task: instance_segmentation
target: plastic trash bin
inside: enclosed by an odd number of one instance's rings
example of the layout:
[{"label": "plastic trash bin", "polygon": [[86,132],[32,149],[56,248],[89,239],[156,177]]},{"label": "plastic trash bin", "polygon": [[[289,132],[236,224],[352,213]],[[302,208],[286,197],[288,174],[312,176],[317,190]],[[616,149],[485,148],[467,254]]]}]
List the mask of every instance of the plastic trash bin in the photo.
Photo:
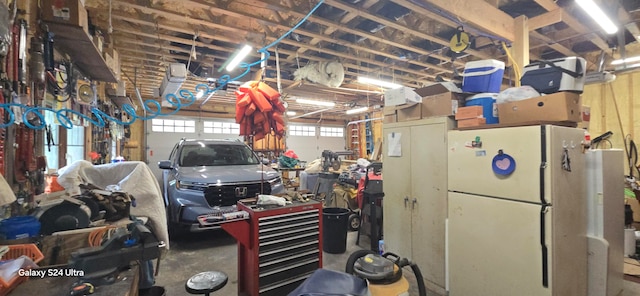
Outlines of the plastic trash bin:
[{"label": "plastic trash bin", "polygon": [[346,246],[348,226],[348,218],[350,214],[350,210],[343,208],[323,208],[323,233],[322,237],[323,241],[323,251],[328,253],[337,254],[344,253],[346,250]]}]

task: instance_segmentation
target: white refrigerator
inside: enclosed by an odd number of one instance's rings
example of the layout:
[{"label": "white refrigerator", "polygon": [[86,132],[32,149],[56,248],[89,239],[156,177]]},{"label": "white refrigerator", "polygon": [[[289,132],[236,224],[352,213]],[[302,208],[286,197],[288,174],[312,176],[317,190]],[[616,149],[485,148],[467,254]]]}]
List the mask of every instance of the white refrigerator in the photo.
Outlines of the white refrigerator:
[{"label": "white refrigerator", "polygon": [[586,211],[584,204],[584,174],[585,158],[582,150],[583,130],[572,128],[548,125],[451,131],[448,135],[448,228],[447,232],[448,286],[450,296],[527,296],[552,295],[557,296],[586,295],[587,268]]}]

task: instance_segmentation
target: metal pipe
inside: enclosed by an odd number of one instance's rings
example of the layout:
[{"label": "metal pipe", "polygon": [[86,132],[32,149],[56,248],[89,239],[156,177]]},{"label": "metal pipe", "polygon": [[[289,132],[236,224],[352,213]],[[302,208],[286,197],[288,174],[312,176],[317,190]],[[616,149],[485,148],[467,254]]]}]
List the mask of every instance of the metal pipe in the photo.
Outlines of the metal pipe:
[{"label": "metal pipe", "polygon": [[369,119],[365,119],[361,120],[353,121],[347,123],[347,128],[350,125],[359,123],[373,121],[382,120],[385,118],[371,118]]},{"label": "metal pipe", "polygon": [[314,111],[304,114],[292,117],[289,119],[295,119],[319,113],[333,109],[334,108],[327,108],[323,109]]},{"label": "metal pipe", "polygon": [[604,50],[602,50],[598,60],[598,72],[603,72],[604,70],[604,66],[605,56],[606,54]]}]

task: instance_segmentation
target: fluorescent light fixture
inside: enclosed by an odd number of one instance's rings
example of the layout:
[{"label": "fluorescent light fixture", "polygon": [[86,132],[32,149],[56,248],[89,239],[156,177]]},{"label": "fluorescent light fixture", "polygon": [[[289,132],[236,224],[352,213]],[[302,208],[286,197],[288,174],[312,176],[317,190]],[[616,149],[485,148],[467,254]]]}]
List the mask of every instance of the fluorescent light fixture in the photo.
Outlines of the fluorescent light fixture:
[{"label": "fluorescent light fixture", "polygon": [[288,116],[295,116],[296,114],[296,112],[292,111],[287,111],[286,114]]},{"label": "fluorescent light fixture", "polygon": [[615,34],[618,30],[617,26],[613,22],[604,12],[593,0],[576,0],[576,2],[596,23],[601,26],[604,31],[608,34]]},{"label": "fluorescent light fixture", "polygon": [[359,83],[376,85],[384,88],[388,88],[393,89],[402,87],[402,85],[390,82],[380,80],[366,77],[359,76],[357,80]]},{"label": "fluorescent light fixture", "polygon": [[197,98],[195,99],[200,99],[204,96],[204,92],[205,91],[202,90],[198,91],[198,92],[195,97]]},{"label": "fluorescent light fixture", "polygon": [[335,106],[335,103],[333,102],[324,101],[320,101],[304,99],[297,99],[296,102],[302,104],[307,104],[320,106],[333,107]]},{"label": "fluorescent light fixture", "polygon": [[232,59],[226,67],[227,72],[228,71],[232,71],[235,67],[239,65],[242,60],[251,52],[253,48],[249,45],[245,45]]},{"label": "fluorescent light fixture", "polygon": [[346,114],[353,114],[365,112],[369,110],[369,107],[358,107],[360,108],[356,108],[349,110],[346,111]]},{"label": "fluorescent light fixture", "polygon": [[636,62],[640,62],[640,56],[633,56],[635,57],[630,57],[625,59],[621,59],[615,60],[610,64],[612,65],[618,65],[631,63]]}]

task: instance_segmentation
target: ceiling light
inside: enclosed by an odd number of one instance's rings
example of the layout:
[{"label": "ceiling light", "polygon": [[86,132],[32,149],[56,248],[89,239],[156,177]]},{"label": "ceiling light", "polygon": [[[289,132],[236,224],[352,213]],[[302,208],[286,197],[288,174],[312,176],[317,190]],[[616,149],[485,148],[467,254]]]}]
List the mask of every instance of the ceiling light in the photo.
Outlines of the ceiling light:
[{"label": "ceiling light", "polygon": [[369,107],[361,107],[352,109],[346,111],[346,114],[353,114],[365,112],[369,110]]},{"label": "ceiling light", "polygon": [[393,89],[402,87],[402,85],[390,82],[380,80],[366,77],[359,76],[357,80],[359,83],[376,85],[384,88],[388,88]]},{"label": "ceiling light", "polygon": [[617,26],[613,22],[604,12],[593,0],[576,0],[576,3],[597,23],[598,23],[607,34],[615,34],[618,30]]},{"label": "ceiling light", "polygon": [[238,53],[234,55],[228,65],[227,63],[226,69],[227,71],[231,71],[251,52],[253,48],[249,45],[245,45]]},{"label": "ceiling light", "polygon": [[296,112],[292,111],[287,111],[286,114],[288,116],[295,116],[296,114]]},{"label": "ceiling light", "polygon": [[296,102],[302,104],[307,104],[320,106],[333,107],[335,106],[335,103],[333,102],[324,101],[320,101],[304,99],[297,99]]},{"label": "ceiling light", "polygon": [[200,90],[196,95],[196,99],[201,99],[204,95],[204,91],[202,90]]},{"label": "ceiling light", "polygon": [[640,56],[633,56],[635,57],[631,57],[624,59],[620,59],[614,60],[611,64],[611,65],[615,65],[626,64],[634,62],[639,62],[640,60]]}]

